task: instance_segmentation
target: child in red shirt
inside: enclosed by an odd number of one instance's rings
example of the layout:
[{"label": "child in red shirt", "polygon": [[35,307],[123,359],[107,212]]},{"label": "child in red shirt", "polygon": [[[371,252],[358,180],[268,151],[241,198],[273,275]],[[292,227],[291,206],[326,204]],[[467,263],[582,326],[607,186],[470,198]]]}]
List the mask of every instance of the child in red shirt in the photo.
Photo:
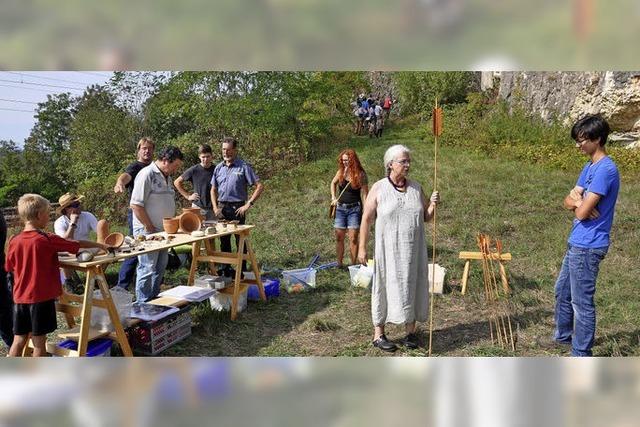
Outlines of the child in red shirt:
[{"label": "child in red shirt", "polygon": [[57,329],[55,301],[62,293],[57,252],[77,253],[80,248],[91,247],[107,250],[109,246],[88,241],[66,240],[56,235],[42,231],[49,223],[49,201],[38,194],[25,194],[18,200],[18,214],[25,225],[24,230],[10,241],[5,262],[5,271],[13,273],[13,297],[14,301],[13,318],[13,331],[15,336],[8,356],[21,356],[30,334],[34,348],[33,356],[46,356],[46,335]]}]

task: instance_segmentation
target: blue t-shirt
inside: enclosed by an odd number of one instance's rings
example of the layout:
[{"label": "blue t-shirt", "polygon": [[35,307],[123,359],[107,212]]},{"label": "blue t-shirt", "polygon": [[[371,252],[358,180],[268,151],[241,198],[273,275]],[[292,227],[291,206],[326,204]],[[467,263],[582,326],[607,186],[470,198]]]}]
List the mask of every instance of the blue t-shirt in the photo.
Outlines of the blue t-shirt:
[{"label": "blue t-shirt", "polygon": [[599,217],[593,220],[589,219],[581,220],[574,218],[573,225],[568,241],[572,245],[585,248],[597,248],[609,246],[609,236],[613,221],[615,206],[619,190],[620,182],[619,172],[614,162],[607,156],[594,164],[590,161],[585,165],[579,177],[576,185],[584,188],[583,198],[586,198],[589,192],[598,193],[601,197],[595,208],[599,211]]},{"label": "blue t-shirt", "polygon": [[218,201],[225,202],[245,202],[247,199],[247,186],[253,186],[260,180],[249,164],[240,159],[236,158],[233,163],[228,167],[223,160],[215,167],[211,181],[211,185],[216,189],[217,193]]}]

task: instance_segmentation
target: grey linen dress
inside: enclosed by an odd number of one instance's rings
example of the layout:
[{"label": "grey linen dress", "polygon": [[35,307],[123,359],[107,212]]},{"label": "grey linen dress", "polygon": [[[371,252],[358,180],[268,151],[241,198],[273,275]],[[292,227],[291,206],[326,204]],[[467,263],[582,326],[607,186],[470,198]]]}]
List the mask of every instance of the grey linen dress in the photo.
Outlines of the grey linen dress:
[{"label": "grey linen dress", "polygon": [[398,192],[386,177],[377,183],[379,189],[375,228],[375,267],[371,305],[374,326],[381,326],[386,323],[401,324],[427,321],[429,302],[427,267],[428,257],[425,237],[424,214],[424,207],[421,196],[421,185],[408,179],[406,192]]}]

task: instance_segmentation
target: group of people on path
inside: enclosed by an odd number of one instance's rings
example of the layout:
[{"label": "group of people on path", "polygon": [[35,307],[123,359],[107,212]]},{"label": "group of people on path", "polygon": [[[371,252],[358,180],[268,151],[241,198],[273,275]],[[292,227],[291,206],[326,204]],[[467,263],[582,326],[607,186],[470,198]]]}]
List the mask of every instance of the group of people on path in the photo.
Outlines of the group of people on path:
[{"label": "group of people on path", "polygon": [[393,101],[390,95],[386,95],[383,99],[374,98],[371,93],[367,98],[364,94],[360,94],[352,105],[354,107],[353,112],[355,119],[354,134],[361,135],[368,132],[370,138],[374,137],[379,138],[382,134],[386,120],[388,120]]},{"label": "group of people on path", "polygon": [[[333,203],[337,209],[334,223],[338,264],[343,267],[345,237],[349,237],[349,256],[352,264],[367,262],[371,225],[375,222],[374,276],[371,299],[371,313],[374,330],[372,346],[391,353],[401,345],[412,350],[420,345],[415,322],[424,322],[429,315],[428,260],[424,223],[430,221],[441,197],[435,190],[428,199],[420,184],[409,177],[411,166],[411,151],[403,145],[395,145],[386,150],[383,161],[386,176],[369,187],[367,176],[354,150],[343,150],[338,157],[338,166],[330,188]],[[608,123],[600,115],[589,115],[574,123],[570,134],[578,149],[589,158],[575,185],[564,199],[563,206],[573,214],[572,228],[568,239],[567,248],[555,286],[555,330],[552,338],[540,341],[541,345],[571,349],[573,356],[592,356],[596,325],[595,294],[599,266],[610,246],[610,234],[621,180],[616,166],[604,149],[610,131]],[[88,230],[93,228],[98,219],[80,209],[81,196],[67,194],[61,197],[55,235],[44,231],[49,221],[49,201],[36,194],[25,194],[18,200],[18,213],[24,224],[24,230],[10,240],[6,256],[4,252],[7,226],[0,214],[0,271],[0,317],[0,336],[10,348],[10,356],[20,355],[30,335],[34,345],[34,356],[46,355],[46,335],[57,328],[55,300],[62,293],[57,252],[77,253],[80,248],[110,249],[105,245],[87,240]],[[192,166],[173,182],[169,178],[182,166],[183,154],[177,147],[167,147],[152,161],[155,145],[151,139],[143,137],[138,144],[137,161],[128,166],[113,188],[117,194],[129,190],[129,227],[133,235],[145,235],[162,230],[162,217],[175,216],[174,184],[183,197],[202,209],[207,217],[221,217],[242,221],[262,192],[264,187],[250,166],[237,157],[237,141],[226,137],[222,142],[222,161],[213,168],[211,147],[205,145],[199,148],[200,164]],[[136,269],[136,296],[139,301],[147,301],[157,295],[167,261],[166,250],[137,257],[138,265],[123,263],[117,285],[126,287]],[[388,339],[384,331],[387,323],[404,325],[407,334],[396,343]],[[192,182],[194,190],[190,193],[183,187],[184,180]],[[231,250],[229,238],[222,249]],[[250,196],[247,191],[248,186],[256,186]]]},{"label": "group of people on path", "polygon": [[[46,336],[57,328],[55,301],[63,292],[58,260],[58,252],[76,253],[82,248],[93,248],[105,251],[111,249],[106,244],[89,241],[90,231],[98,232],[99,222],[93,214],[82,210],[81,203],[83,196],[67,192],[59,200],[60,205],[56,211],[59,215],[54,224],[54,233],[44,232],[49,222],[50,205],[48,200],[37,194],[25,194],[18,200],[17,209],[24,226],[23,231],[10,239],[5,262],[4,251],[7,228],[3,217],[0,223],[0,266],[8,272],[0,271],[0,330],[3,341],[10,347],[9,356],[20,356],[30,337],[34,347],[34,356],[46,355]],[[212,163],[213,154],[210,145],[200,145],[198,152],[200,163],[188,169],[173,181],[171,177],[182,167],[184,156],[178,147],[167,147],[153,160],[155,145],[152,139],[145,137],[137,143],[137,159],[119,176],[113,189],[115,193],[128,192],[128,224],[130,234],[134,236],[147,235],[161,231],[163,227],[163,218],[176,216],[175,187],[184,198],[201,209],[202,215],[209,219],[217,218],[245,222],[246,214],[263,192],[263,185],[249,164],[237,157],[238,142],[232,138],[224,138],[221,143],[222,161],[214,167]],[[168,250],[159,250],[127,259],[122,263],[117,286],[127,289],[135,274],[135,292],[137,301],[146,302],[158,296],[168,259]],[[231,238],[221,238],[221,250],[231,253]],[[194,191],[188,192],[184,186],[185,181],[190,181]],[[234,271],[222,270],[220,274],[233,275]],[[249,196],[248,188],[252,186],[256,187]]]},{"label": "group of people on path", "polygon": [[[370,235],[370,226],[375,222],[374,275],[371,299],[371,312],[374,329],[373,346],[387,352],[396,352],[399,344],[413,350],[419,346],[416,323],[426,321],[429,313],[428,260],[424,223],[430,221],[441,197],[435,190],[427,200],[421,185],[408,177],[411,164],[411,151],[403,145],[394,145],[387,150],[383,160],[386,176],[376,182],[369,189],[367,176],[356,153],[352,149],[343,150],[338,157],[338,169],[331,183],[332,204],[337,206],[334,224],[338,266],[343,266],[345,235],[349,238],[351,264],[367,263],[367,245]],[[574,124],[570,134],[580,152],[589,157],[574,187],[564,199],[563,206],[574,214],[566,252],[555,286],[555,330],[552,338],[538,339],[540,346],[570,349],[573,356],[591,356],[596,327],[595,291],[600,262],[604,259],[610,244],[610,235],[620,183],[620,178],[616,165],[606,152],[605,147],[610,130],[607,122],[599,115],[587,115]],[[407,334],[396,343],[387,338],[384,327],[388,323],[403,325]]]}]

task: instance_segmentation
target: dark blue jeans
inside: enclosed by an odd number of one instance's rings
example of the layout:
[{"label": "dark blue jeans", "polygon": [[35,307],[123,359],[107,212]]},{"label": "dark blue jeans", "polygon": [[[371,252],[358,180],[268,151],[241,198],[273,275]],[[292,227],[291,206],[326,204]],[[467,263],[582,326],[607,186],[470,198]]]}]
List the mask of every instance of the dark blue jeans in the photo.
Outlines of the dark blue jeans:
[{"label": "dark blue jeans", "polygon": [[572,356],[592,356],[592,349],[594,342],[596,323],[596,314],[594,298],[597,277],[600,263],[607,253],[608,247],[596,248],[583,248],[569,245],[563,261],[562,266],[555,285],[555,318],[556,328],[554,334],[554,339],[559,342],[572,344]]},{"label": "dark blue jeans", "polygon": [[[120,288],[128,289],[131,282],[135,273],[138,261],[138,257],[131,257],[124,260],[119,271],[119,274],[117,286],[122,287]],[[127,216],[129,229],[129,235],[133,235],[133,228],[132,224],[133,220],[133,214],[131,209],[129,207]]]}]

